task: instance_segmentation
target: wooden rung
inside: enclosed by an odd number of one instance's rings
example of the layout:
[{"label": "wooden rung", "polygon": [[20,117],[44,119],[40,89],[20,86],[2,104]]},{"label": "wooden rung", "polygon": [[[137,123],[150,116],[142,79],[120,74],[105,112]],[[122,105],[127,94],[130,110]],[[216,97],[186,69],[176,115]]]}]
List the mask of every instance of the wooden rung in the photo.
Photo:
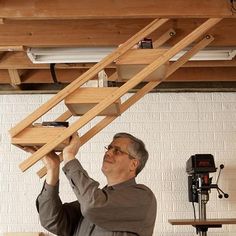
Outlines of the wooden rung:
[{"label": "wooden rung", "polygon": [[[11,138],[11,143],[15,145],[19,145],[23,147],[30,146],[35,146],[40,147],[47,143],[48,142],[54,137],[58,136],[58,134],[65,129],[67,128],[65,127],[46,127],[38,126],[40,127],[34,126],[36,127],[30,127],[26,128],[21,132],[15,136]],[[57,151],[61,151],[65,146],[69,144],[69,139],[66,139],[53,150]]]},{"label": "wooden rung", "polygon": [[[119,79],[120,80],[127,80],[131,78],[136,74],[146,67],[146,65],[150,64],[151,63],[159,57],[163,55],[167,50],[165,49],[131,49],[117,60],[116,63],[117,71]],[[165,76],[167,72],[168,65],[167,61],[165,64],[161,66],[155,71],[144,79],[144,81],[155,81],[162,80]]]},{"label": "wooden rung", "polygon": [[[113,92],[118,89],[113,87],[112,88],[104,87],[100,87],[98,88],[80,88],[78,89],[67,97],[66,96],[65,103],[66,105],[73,115],[82,115],[84,114]],[[100,116],[115,115],[120,115],[120,105],[121,103],[119,98],[117,101],[109,106],[99,114]]]}]

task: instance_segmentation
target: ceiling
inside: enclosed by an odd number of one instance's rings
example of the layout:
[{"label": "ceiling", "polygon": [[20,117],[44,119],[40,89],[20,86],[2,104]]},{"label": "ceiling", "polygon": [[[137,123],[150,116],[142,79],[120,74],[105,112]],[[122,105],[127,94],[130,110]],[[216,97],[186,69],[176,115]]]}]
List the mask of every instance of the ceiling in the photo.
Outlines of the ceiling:
[{"label": "ceiling", "polygon": [[[224,18],[207,33],[215,38],[208,47],[216,49],[223,48],[231,48],[236,49],[236,2],[232,0],[171,0],[167,1],[159,0],[147,0],[143,1],[137,0],[101,0],[97,1],[89,0],[73,0],[69,1],[61,0],[48,1],[44,0],[0,0],[0,94],[38,93],[55,93],[77,78],[91,67],[94,63],[64,63],[56,64],[54,68],[56,76],[56,82],[50,70],[50,64],[33,64],[27,56],[27,49],[33,47],[90,47],[113,46],[117,47],[156,18],[167,18],[171,19],[149,37],[154,41],[170,30],[176,33],[162,45],[168,48],[174,45],[208,18]],[[225,61],[189,61],[160,84],[154,91],[236,91],[236,57],[232,60]],[[114,63],[104,70],[111,75],[117,70]],[[109,83],[122,84],[113,81]]]}]

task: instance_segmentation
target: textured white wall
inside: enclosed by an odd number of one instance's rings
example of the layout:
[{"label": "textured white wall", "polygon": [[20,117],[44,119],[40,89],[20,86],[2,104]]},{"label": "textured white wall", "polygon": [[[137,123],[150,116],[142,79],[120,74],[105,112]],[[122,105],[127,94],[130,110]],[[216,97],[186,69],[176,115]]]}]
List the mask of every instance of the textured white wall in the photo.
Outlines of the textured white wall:
[{"label": "textured white wall", "polygon": [[[218,199],[215,189],[210,195],[210,200],[207,206],[207,217],[218,218],[216,217],[236,218],[236,157],[236,93],[157,93],[149,94],[96,136],[88,143],[82,147],[78,157],[91,177],[101,182],[101,187],[106,183],[100,169],[103,153],[103,147],[110,142],[114,133],[122,131],[131,133],[142,139],[146,144],[150,154],[150,158],[143,172],[138,176],[137,181],[148,185],[154,192],[157,198],[158,210],[154,236],[185,236],[196,235],[193,226],[172,226],[168,223],[168,219],[179,218],[193,218],[192,205],[188,202],[187,191],[187,175],[185,171],[186,160],[193,154],[200,153],[210,153],[214,155],[217,166],[224,162],[225,166],[219,184],[230,195],[229,199]],[[0,233],[7,232],[22,232],[43,231],[39,223],[35,205],[35,200],[42,187],[43,180],[39,180],[35,173],[41,166],[39,162],[23,174],[17,166],[28,156],[23,151],[11,145],[8,130],[51,97],[51,95],[0,95],[0,214]],[[236,236],[236,225],[226,225],[219,229],[210,229],[208,235],[221,236]],[[64,201],[75,200],[66,178],[61,174],[61,196]],[[53,120],[65,109],[61,103],[57,108],[44,117],[43,120]],[[80,131],[81,135],[99,119],[95,119]]]}]

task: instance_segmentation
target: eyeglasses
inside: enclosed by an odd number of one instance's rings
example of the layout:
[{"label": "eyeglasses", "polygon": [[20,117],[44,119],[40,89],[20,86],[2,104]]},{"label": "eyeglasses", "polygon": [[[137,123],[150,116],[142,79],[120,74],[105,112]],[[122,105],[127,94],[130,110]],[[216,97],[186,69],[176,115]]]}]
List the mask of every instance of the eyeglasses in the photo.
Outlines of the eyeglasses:
[{"label": "eyeglasses", "polygon": [[128,155],[130,159],[137,159],[128,153],[128,152],[121,150],[121,148],[116,146],[109,145],[104,147],[106,151],[113,151],[111,152],[115,155],[120,155],[124,154]]}]

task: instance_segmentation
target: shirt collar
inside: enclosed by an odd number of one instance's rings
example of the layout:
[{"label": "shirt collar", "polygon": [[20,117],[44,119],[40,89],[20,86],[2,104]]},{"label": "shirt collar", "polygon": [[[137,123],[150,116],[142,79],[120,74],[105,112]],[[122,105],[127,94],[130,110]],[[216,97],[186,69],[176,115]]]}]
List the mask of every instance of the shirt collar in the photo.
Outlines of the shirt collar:
[{"label": "shirt collar", "polygon": [[121,189],[125,187],[131,186],[136,184],[136,182],[135,178],[132,178],[124,182],[110,186],[106,186],[105,188],[112,189]]}]

